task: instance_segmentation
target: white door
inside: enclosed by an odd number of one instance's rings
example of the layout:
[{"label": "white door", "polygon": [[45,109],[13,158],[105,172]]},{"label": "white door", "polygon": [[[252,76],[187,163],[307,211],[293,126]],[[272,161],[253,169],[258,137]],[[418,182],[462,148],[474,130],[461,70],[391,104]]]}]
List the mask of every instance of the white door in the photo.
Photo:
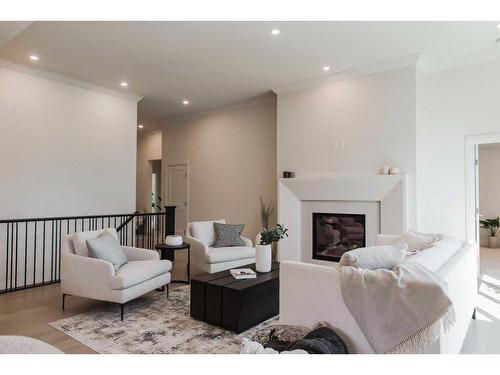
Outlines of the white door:
[{"label": "white door", "polygon": [[188,218],[188,199],[189,195],[188,190],[188,169],[187,164],[179,164],[175,165],[168,165],[168,190],[167,195],[168,205],[176,205],[175,227],[177,234],[184,234]]}]

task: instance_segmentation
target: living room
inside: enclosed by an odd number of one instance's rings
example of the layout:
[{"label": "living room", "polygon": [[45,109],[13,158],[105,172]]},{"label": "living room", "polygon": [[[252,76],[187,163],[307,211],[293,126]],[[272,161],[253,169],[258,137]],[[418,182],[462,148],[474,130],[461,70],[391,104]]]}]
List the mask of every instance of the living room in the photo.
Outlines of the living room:
[{"label": "living room", "polygon": [[[500,111],[496,98],[500,80],[500,20],[476,16],[459,20],[394,17],[360,21],[358,16],[328,21],[320,14],[299,22],[297,16],[248,18],[234,15],[221,22],[219,17],[171,17],[121,15],[116,19],[94,10],[78,22],[71,14],[50,17],[51,11],[26,22],[21,9],[0,24],[0,164],[3,175],[0,191],[0,353],[16,354],[170,354],[277,354],[500,354],[500,277],[496,210],[496,153],[500,139]],[[263,361],[262,356],[243,356],[245,361]],[[196,355],[196,364],[207,360]]]}]

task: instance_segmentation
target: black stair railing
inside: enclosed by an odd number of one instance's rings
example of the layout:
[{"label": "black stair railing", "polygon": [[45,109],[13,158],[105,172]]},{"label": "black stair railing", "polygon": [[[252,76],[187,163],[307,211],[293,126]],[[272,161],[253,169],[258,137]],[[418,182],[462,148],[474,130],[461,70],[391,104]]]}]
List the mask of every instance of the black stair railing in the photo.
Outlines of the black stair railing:
[{"label": "black stair railing", "polygon": [[165,211],[153,213],[142,213],[107,215],[99,215],[17,219],[0,220],[0,293],[4,293],[39,286],[60,282],[61,255],[62,241],[63,236],[77,232],[116,227],[121,245],[152,249],[158,243],[163,241],[167,235],[175,234],[175,206],[166,206]]}]

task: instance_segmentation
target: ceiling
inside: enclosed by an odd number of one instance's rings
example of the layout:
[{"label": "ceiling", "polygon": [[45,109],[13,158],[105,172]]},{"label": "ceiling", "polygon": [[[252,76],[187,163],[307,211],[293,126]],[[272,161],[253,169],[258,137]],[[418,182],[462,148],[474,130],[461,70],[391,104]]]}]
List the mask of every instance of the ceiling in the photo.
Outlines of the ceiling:
[{"label": "ceiling", "polygon": [[[500,35],[496,22],[32,22],[0,22],[0,59],[6,60],[139,95],[144,98],[139,104],[139,121],[149,128],[176,116],[240,102],[268,94],[271,88],[383,61],[420,53],[433,60],[447,59],[492,50],[500,50],[500,45],[494,42]],[[39,56],[39,60],[35,62],[29,60],[30,53]],[[276,36],[271,35],[272,28],[279,28],[281,33]],[[120,87],[120,81],[128,81],[128,88]],[[322,71],[325,64],[331,67],[329,72]],[[181,104],[184,98],[190,101],[188,106]]]}]

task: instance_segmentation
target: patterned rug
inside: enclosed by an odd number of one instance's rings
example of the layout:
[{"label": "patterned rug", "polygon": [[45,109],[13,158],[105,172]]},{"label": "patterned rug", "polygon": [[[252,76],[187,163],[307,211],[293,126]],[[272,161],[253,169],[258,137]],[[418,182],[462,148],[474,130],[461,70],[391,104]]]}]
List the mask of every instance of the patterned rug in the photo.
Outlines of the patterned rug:
[{"label": "patterned rug", "polygon": [[277,317],[271,319],[240,334],[225,330],[191,318],[189,314],[189,285],[171,290],[168,300],[167,293],[154,292],[128,303],[125,307],[125,315],[124,322],[120,321],[120,307],[115,304],[110,304],[103,308],[56,321],[48,324],[97,352],[103,354],[186,354],[223,353],[230,354],[239,353],[243,337],[250,337],[258,330],[273,323]]}]

